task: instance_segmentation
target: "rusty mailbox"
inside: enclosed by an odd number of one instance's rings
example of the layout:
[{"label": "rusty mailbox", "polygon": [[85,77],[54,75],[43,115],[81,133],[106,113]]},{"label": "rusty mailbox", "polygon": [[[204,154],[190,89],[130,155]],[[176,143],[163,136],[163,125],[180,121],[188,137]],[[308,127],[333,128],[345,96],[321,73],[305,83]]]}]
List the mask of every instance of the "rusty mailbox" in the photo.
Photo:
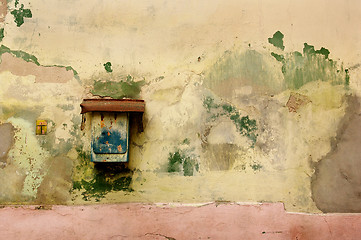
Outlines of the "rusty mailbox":
[{"label": "rusty mailbox", "polygon": [[143,130],[142,117],[145,108],[145,104],[144,100],[120,99],[84,99],[80,106],[81,106],[81,114],[83,114],[82,123],[82,130],[86,120],[85,113],[91,113],[91,162],[128,162],[129,150],[129,132],[130,119],[137,119],[138,128],[141,132]]}]

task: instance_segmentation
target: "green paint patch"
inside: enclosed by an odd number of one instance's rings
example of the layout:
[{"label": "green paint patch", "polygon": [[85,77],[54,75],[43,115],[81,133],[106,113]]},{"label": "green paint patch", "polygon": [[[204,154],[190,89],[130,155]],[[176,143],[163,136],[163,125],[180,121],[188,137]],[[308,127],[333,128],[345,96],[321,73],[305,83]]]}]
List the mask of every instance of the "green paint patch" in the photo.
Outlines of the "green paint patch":
[{"label": "green paint patch", "polygon": [[228,51],[213,64],[205,73],[204,81],[203,82],[204,86],[210,89],[218,95],[224,98],[228,98],[234,95],[235,89],[239,89],[240,86],[252,86],[253,91],[259,91],[269,93],[276,93],[281,91],[284,89],[284,85],[275,69],[270,57],[250,49],[241,52],[237,50],[233,51]]},{"label": "green paint patch", "polygon": [[199,171],[199,165],[196,161],[193,156],[192,156],[186,153],[188,152],[184,150],[178,150],[172,153],[169,153],[168,162],[168,166],[167,171],[171,173],[172,172],[183,172],[184,177],[185,176],[193,176],[195,171]]},{"label": "green paint patch", "polygon": [[9,48],[3,45],[1,45],[0,48],[0,56],[4,53],[9,53],[18,58],[20,58],[27,62],[31,62],[36,64],[36,65],[40,66],[40,63],[39,63],[37,58],[33,55],[32,55],[20,50],[12,50]]},{"label": "green paint patch", "polygon": [[[330,82],[331,84],[338,85],[344,84],[345,86],[349,86],[349,75],[347,69],[343,71],[343,67],[338,65],[337,62],[329,58],[330,51],[323,47],[317,50],[311,45],[304,42],[303,53],[296,51],[290,53],[278,54],[272,52],[271,55],[278,61],[282,63],[282,72],[284,77],[286,88],[291,89],[298,89],[309,82],[316,81],[321,81]],[[282,49],[280,40],[283,38],[283,34],[277,31],[272,38],[268,38],[270,43]],[[283,47],[283,40],[282,45]]]},{"label": "green paint patch", "polygon": [[328,58],[328,57],[330,53],[331,52],[327,49],[323,47],[322,46],[320,50],[316,50],[315,53],[318,54],[324,55],[327,60]]},{"label": "green paint patch", "polygon": [[79,80],[78,72],[74,70],[71,66],[53,65],[41,65],[38,61],[37,57],[35,57],[35,56],[20,50],[12,50],[4,45],[1,45],[0,48],[0,58],[3,53],[8,53],[12,55],[17,58],[19,58],[27,62],[30,62],[36,64],[37,66],[48,67],[63,67],[68,71],[72,71],[76,79]]},{"label": "green paint patch", "polygon": [[108,63],[103,64],[104,67],[107,72],[113,72],[112,67],[112,66],[111,62],[106,62]]},{"label": "green paint patch", "polygon": [[4,28],[1,28],[0,31],[0,41],[2,41],[4,37]]},{"label": "green paint patch", "polygon": [[273,52],[271,54],[276,60],[280,62],[284,61],[284,56],[282,55],[277,54]]},{"label": "green paint patch", "polygon": [[[17,25],[17,27],[20,27],[24,22],[24,18],[32,18],[32,13],[30,9],[24,9],[24,5],[22,3],[21,6],[19,9],[15,9],[10,12],[14,17],[15,18],[14,21]],[[15,4],[15,7],[17,7],[18,3],[17,1]]]},{"label": "green paint patch", "polygon": [[74,76],[78,81],[80,80],[78,74],[78,73],[73,67],[69,66],[53,65],[56,67],[66,67],[64,68],[68,71],[72,71]]},{"label": "green paint patch", "polygon": [[281,49],[284,50],[285,46],[283,45],[283,41],[284,35],[279,31],[275,32],[272,38],[268,38],[268,42],[275,46],[276,47]]},{"label": "green paint patch", "polygon": [[134,78],[129,75],[128,75],[125,80],[119,82],[109,81],[103,82],[105,81],[95,81],[93,90],[91,92],[92,94],[100,96],[107,96],[111,97],[115,99],[130,98],[138,98],[141,90],[141,87],[145,84],[145,80],[134,82]]}]

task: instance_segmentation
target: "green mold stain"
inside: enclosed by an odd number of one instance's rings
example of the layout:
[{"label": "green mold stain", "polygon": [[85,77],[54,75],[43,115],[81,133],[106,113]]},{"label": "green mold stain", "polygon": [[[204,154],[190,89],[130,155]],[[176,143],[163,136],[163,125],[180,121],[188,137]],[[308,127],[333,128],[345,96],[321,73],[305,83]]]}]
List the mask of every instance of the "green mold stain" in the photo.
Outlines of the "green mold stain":
[{"label": "green mold stain", "polygon": [[[15,18],[14,21],[17,25],[17,27],[20,27],[24,22],[24,18],[32,18],[32,13],[30,9],[24,9],[24,5],[22,3],[21,6],[19,9],[15,9],[10,12],[14,17]],[[17,1],[15,4],[15,7],[17,7],[18,3]]]},{"label": "green mold stain", "polygon": [[231,106],[233,105],[227,104],[223,104],[222,107],[223,110],[228,113],[232,113],[232,112],[236,111],[235,107]]},{"label": "green mold stain", "polygon": [[230,117],[231,121],[232,120],[236,126],[238,131],[243,135],[248,137],[253,143],[252,147],[256,143],[258,135],[255,133],[258,128],[257,127],[256,120],[250,119],[249,116],[244,116],[242,117],[238,114],[240,113],[233,113]]},{"label": "green mold stain", "polygon": [[[326,81],[332,83],[330,84],[339,85],[344,84],[345,86],[349,86],[349,74],[347,70],[343,70],[342,65],[340,71],[340,67],[336,62],[329,58],[330,51],[322,46],[319,50],[315,50],[314,46],[304,42],[303,53],[296,51],[290,53],[278,54],[272,52],[271,55],[278,61],[282,63],[282,72],[284,77],[286,88],[291,89],[298,89],[308,82],[317,81]],[[275,41],[283,38],[283,34],[278,31],[273,35],[273,38],[269,38],[269,42],[277,47],[279,47],[283,50],[280,46],[281,41]],[[283,47],[283,40],[282,45]]]},{"label": "green mold stain", "polygon": [[255,171],[260,171],[261,169],[262,167],[263,169],[263,166],[257,163],[255,163],[249,166]]},{"label": "green mold stain", "polygon": [[305,42],[303,50],[303,55],[298,52],[290,53],[283,61],[282,72],[283,72],[287,88],[292,89],[298,89],[308,82],[316,81],[320,80],[321,81],[330,82],[331,84],[338,85],[343,84],[348,85],[347,78],[347,73],[343,71],[339,71],[339,67],[336,62],[328,58],[329,50],[322,48],[319,50],[315,50],[313,46],[306,43]]},{"label": "green mold stain", "polygon": [[185,138],[182,143],[182,144],[189,145],[190,144],[190,140],[187,138]]},{"label": "green mold stain", "polygon": [[172,172],[182,172],[183,170],[183,175],[186,176],[193,176],[195,171],[199,171],[199,165],[191,156],[187,155],[185,151],[178,150],[172,153],[169,153],[168,162],[168,166],[167,171],[171,173]]},{"label": "green mold stain", "polygon": [[174,153],[169,153],[168,161],[169,159],[168,168],[168,172],[180,172],[181,170],[181,165],[184,159],[184,156],[179,152],[181,151],[177,151]]},{"label": "green mold stain", "polygon": [[115,99],[130,98],[138,98],[141,90],[141,87],[145,84],[145,80],[135,82],[133,76],[132,78],[129,74],[126,79],[122,81],[118,82],[108,81],[105,82],[101,81],[95,81],[93,90],[91,92],[92,94],[102,96],[107,96],[111,97]]},{"label": "green mold stain", "polygon": [[349,86],[350,77],[349,74],[349,70],[347,69],[345,69],[345,74],[346,74],[345,78],[345,82],[346,86]]},{"label": "green mold stain", "polygon": [[94,178],[88,181],[84,180],[77,182],[73,182],[73,189],[84,190],[82,193],[83,199],[88,202],[91,198],[95,198],[96,201],[100,201],[108,193],[112,191],[126,191],[130,192],[134,191],[130,186],[132,179],[130,176],[125,177],[121,177],[113,181],[109,180],[103,175],[97,174]]},{"label": "green mold stain", "polygon": [[90,161],[91,158],[90,153],[84,152],[81,147],[77,147],[76,150],[78,154],[78,159],[80,162],[80,166],[79,164],[78,169],[80,169],[80,167],[84,166],[89,165]]},{"label": "green mold stain", "polygon": [[211,114],[210,119],[211,121],[215,121],[218,117],[223,116],[228,116],[230,120],[232,120],[240,134],[249,138],[252,142],[252,148],[257,140],[257,136],[256,132],[258,128],[257,125],[257,121],[248,117],[250,116],[240,116],[238,109],[230,104],[226,103],[220,104],[216,104],[214,98],[208,96],[203,99],[203,105],[207,110],[207,112]]},{"label": "green mold stain", "polygon": [[219,106],[219,105],[214,103],[214,98],[210,97],[211,96],[206,96],[203,100],[203,106],[208,110],[206,111],[210,112],[212,108],[218,108]]},{"label": "green mold stain", "polygon": [[2,41],[4,37],[4,28],[1,28],[0,31],[0,41]]},{"label": "green mold stain", "polygon": [[120,173],[113,172],[113,170],[109,168],[101,171],[94,168],[94,164],[90,162],[90,154],[85,152],[84,152],[80,147],[76,149],[78,153],[78,164],[74,170],[73,175],[73,187],[71,191],[76,190],[81,191],[81,195],[83,196],[83,200],[88,201],[92,199],[99,201],[104,198],[106,194],[112,191],[120,191],[131,192],[135,191],[130,187],[132,181],[132,177],[128,174]]},{"label": "green mold stain", "polygon": [[191,160],[193,159],[187,158],[186,158],[183,163],[183,168],[184,176],[193,176],[193,172],[194,172],[195,165],[194,161]]},{"label": "green mold stain", "polygon": [[276,31],[278,32],[274,33],[272,38],[268,38],[268,42],[275,46],[276,47],[282,49],[280,50],[284,50],[285,46],[283,44],[283,40],[284,36],[280,31]]},{"label": "green mold stain", "polygon": [[108,63],[103,64],[104,67],[107,72],[113,72],[112,67],[112,66],[111,62],[106,62]]},{"label": "green mold stain", "polygon": [[69,111],[74,110],[74,105],[70,104],[58,104],[57,107],[60,108],[65,111]]},{"label": "green mold stain", "polygon": [[240,86],[252,86],[256,89],[274,92],[278,92],[284,89],[283,83],[279,81],[279,77],[275,73],[274,67],[269,60],[269,57],[254,50],[248,49],[242,52],[237,50],[233,51],[226,51],[205,73],[204,81],[203,82],[204,86],[210,89],[218,95],[226,98],[232,95],[235,89],[236,89]]}]

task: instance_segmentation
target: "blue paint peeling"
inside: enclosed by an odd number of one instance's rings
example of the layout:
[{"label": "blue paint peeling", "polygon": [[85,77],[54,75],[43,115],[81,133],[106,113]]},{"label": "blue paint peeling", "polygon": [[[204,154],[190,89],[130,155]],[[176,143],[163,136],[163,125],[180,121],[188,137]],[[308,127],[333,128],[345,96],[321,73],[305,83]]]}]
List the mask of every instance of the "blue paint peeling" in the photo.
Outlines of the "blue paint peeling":
[{"label": "blue paint peeling", "polygon": [[101,132],[100,136],[93,136],[93,149],[94,153],[99,154],[123,154],[126,152],[127,146],[127,142],[126,135],[121,136],[123,135],[118,131],[114,130],[104,127]]},{"label": "blue paint peeling", "polygon": [[128,149],[129,141],[129,119],[128,114],[124,113],[118,113],[118,114],[102,112],[103,113],[94,112],[92,118],[91,154],[91,162],[127,162],[129,153]]}]

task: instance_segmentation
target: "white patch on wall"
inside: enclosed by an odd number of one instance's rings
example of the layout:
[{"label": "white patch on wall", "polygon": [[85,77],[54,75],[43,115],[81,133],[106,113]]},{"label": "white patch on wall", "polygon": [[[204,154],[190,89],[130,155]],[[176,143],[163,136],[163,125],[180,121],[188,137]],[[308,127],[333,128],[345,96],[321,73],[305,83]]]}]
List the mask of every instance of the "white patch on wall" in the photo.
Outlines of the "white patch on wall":
[{"label": "white patch on wall", "polygon": [[251,143],[247,137],[243,136],[238,132],[236,127],[233,122],[229,120],[226,120],[219,123],[211,129],[209,134],[207,138],[208,143],[211,144],[235,144],[241,146],[250,147]]},{"label": "white patch on wall", "polygon": [[20,118],[16,118],[11,117],[7,121],[13,125],[15,129],[15,140],[14,147],[9,151],[9,155],[10,162],[14,163],[20,168],[24,170],[26,175],[22,191],[22,195],[26,198],[34,199],[37,194],[37,190],[43,180],[46,170],[42,168],[44,168],[44,164],[46,160],[50,157],[50,153],[46,151],[40,146],[37,138],[40,137],[35,135],[35,130],[34,123],[32,123]]}]

